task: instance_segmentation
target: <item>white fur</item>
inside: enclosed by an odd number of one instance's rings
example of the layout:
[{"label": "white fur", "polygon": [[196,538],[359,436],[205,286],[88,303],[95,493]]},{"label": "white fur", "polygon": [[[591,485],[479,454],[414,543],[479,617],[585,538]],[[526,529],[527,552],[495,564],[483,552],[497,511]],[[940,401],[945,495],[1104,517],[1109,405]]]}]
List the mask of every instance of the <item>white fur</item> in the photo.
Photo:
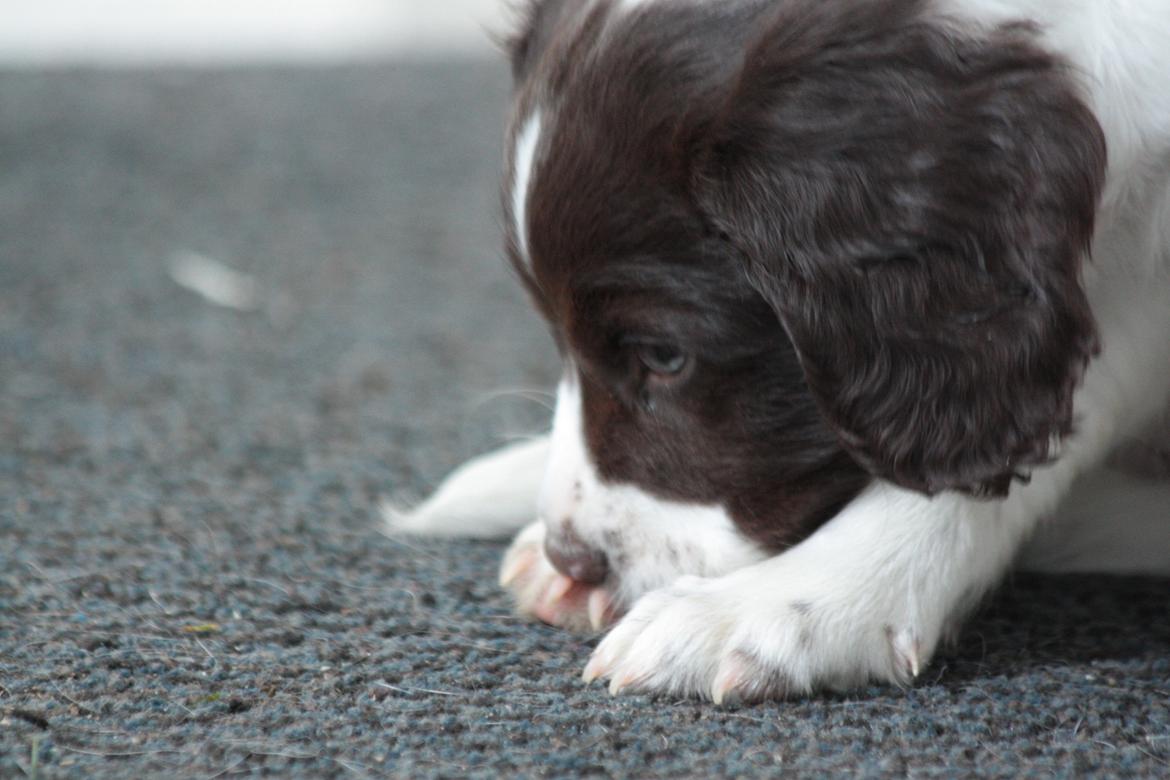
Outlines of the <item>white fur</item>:
[{"label": "white fur", "polygon": [[[822,686],[844,688],[874,678],[898,681],[912,678],[938,642],[945,628],[972,596],[971,588],[996,578],[1028,528],[1022,512],[1001,511],[996,504],[975,502],[951,495],[933,499],[879,482],[804,542],[781,555],[717,579],[688,578],[641,601],[595,651],[593,668],[614,680],[615,690],[630,685],[721,700],[744,685],[744,679],[725,685],[735,665],[751,665],[750,679],[769,687],[759,694],[803,692]],[[899,635],[910,638],[899,654],[892,642]]]},{"label": "white fur", "polygon": [[512,191],[512,213],[517,244],[523,258],[528,258],[527,202],[541,130],[541,113],[537,109],[525,122],[517,136],[516,145],[513,156],[514,176]]},{"label": "white fur", "polygon": [[646,5],[655,0],[619,0],[618,9],[620,10],[629,12]]}]

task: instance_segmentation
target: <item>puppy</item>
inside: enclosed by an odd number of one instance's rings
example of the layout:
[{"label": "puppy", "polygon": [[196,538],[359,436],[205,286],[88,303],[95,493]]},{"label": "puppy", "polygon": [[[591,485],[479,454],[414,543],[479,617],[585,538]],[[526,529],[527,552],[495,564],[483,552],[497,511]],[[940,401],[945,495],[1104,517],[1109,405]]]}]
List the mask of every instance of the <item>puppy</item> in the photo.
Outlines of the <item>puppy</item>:
[{"label": "puppy", "polygon": [[[564,366],[551,434],[469,463],[415,513],[391,517],[396,528],[434,533],[499,533],[528,521],[505,558],[501,574],[523,613],[569,628],[612,627],[585,668],[585,680],[608,679],[611,688],[749,701],[881,681],[908,685],[1053,512],[1065,522],[1041,529],[1031,556],[1047,569],[1169,570],[1169,486],[1099,469],[1112,452],[1153,429],[1170,402],[1170,14],[1158,0],[1106,4],[1070,0],[538,0],[510,46],[515,89],[504,191],[507,254],[558,345]],[[1136,552],[1118,541],[1137,533]]]}]

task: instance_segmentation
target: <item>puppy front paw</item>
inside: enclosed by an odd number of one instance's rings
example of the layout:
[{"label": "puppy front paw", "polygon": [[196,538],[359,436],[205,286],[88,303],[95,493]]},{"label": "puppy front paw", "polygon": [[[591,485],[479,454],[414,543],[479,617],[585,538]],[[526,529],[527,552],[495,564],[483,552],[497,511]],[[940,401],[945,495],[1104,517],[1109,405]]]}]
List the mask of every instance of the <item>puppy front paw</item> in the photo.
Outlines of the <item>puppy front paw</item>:
[{"label": "puppy front paw", "polygon": [[545,526],[538,520],[529,525],[517,536],[504,556],[500,570],[500,585],[512,592],[518,612],[549,624],[580,632],[600,630],[613,621],[616,615],[616,609],[611,592],[603,586],[590,586],[574,580],[557,571],[544,553]]},{"label": "puppy front paw", "polygon": [[811,587],[795,576],[787,582],[770,577],[761,580],[738,572],[718,579],[681,578],[671,586],[645,595],[597,647],[583,673],[586,682],[608,677],[611,694],[629,690],[708,698],[715,702],[750,701],[803,695],[822,688],[843,689],[876,679],[906,686],[917,676],[924,661],[926,646],[893,605],[875,604],[870,594],[855,593],[852,599]]}]

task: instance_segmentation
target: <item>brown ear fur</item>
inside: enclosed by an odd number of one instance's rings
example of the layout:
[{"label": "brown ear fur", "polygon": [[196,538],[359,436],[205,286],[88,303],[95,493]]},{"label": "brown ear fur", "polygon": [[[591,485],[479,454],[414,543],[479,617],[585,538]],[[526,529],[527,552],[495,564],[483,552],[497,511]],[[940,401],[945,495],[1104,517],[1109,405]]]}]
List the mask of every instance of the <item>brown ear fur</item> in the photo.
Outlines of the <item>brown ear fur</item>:
[{"label": "brown ear fur", "polygon": [[522,81],[535,65],[551,41],[556,25],[567,5],[572,5],[571,0],[529,0],[521,10],[517,32],[507,38],[504,43],[511,64],[513,79],[518,83]]},{"label": "brown ear fur", "polygon": [[1049,460],[1052,443],[1072,430],[1072,397],[1088,360],[1096,351],[1095,325],[1078,276],[1092,233],[1106,159],[1103,134],[1060,61],[1037,47],[1032,29],[1017,24],[970,38],[925,19],[921,0],[880,0],[864,4],[787,2],[749,49],[737,82],[717,116],[705,123],[695,185],[701,205],[722,235],[740,250],[754,283],[775,308],[796,348],[817,403],[850,453],[874,474],[928,493],[950,488],[982,495],[1003,495],[1027,467]]}]

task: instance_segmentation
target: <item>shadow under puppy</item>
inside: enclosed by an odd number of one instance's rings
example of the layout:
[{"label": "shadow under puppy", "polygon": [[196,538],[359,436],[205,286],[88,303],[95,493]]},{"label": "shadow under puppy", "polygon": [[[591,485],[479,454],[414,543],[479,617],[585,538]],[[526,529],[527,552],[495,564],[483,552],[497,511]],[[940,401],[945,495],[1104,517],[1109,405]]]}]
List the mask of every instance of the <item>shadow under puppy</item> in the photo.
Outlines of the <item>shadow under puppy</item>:
[{"label": "shadow under puppy", "polygon": [[1154,0],[1135,0],[1116,8],[1022,0],[541,0],[531,4],[510,49],[516,84],[504,192],[507,253],[556,340],[564,364],[551,435],[470,462],[414,513],[391,515],[394,528],[424,533],[491,535],[519,531],[500,572],[522,612],[568,628],[612,627],[585,668],[585,680],[608,678],[611,688],[753,700],[918,676],[936,648],[1032,541],[1027,557],[1042,569],[1170,572],[1170,484],[1100,469],[1114,451],[1149,432],[1170,401],[1170,24]]}]

